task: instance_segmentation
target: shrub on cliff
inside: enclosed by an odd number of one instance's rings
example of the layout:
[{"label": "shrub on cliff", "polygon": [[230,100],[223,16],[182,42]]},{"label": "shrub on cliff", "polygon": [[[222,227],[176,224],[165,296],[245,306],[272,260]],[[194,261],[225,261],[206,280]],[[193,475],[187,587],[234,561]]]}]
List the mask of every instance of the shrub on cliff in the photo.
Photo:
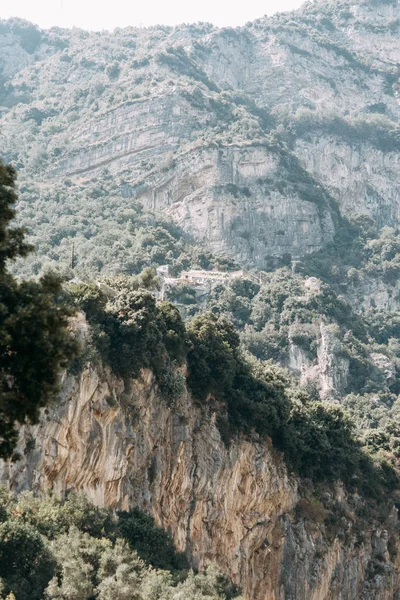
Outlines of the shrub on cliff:
[{"label": "shrub on cliff", "polygon": [[203,403],[216,401],[226,406],[231,429],[248,431],[254,429],[261,434],[268,434],[277,444],[281,437],[281,430],[289,415],[290,402],[285,393],[286,379],[282,378],[282,370],[268,363],[262,364],[250,359],[245,360],[239,350],[239,337],[232,324],[224,318],[210,313],[196,315],[188,324],[187,328],[190,347],[187,357],[188,369],[188,384],[194,397]]},{"label": "shrub on cliff", "polygon": [[187,325],[187,329],[190,347],[187,357],[189,374],[188,375],[188,384],[192,391],[194,397],[205,400],[209,394],[223,398],[232,387],[239,358],[239,337],[232,324],[223,317],[219,317],[211,313],[203,313],[194,317]]},{"label": "shrub on cliff", "polygon": [[195,399],[208,404],[219,413],[218,422],[221,426],[221,436],[228,441],[232,434],[239,431],[250,433],[254,431],[263,436],[268,435],[276,449],[283,451],[283,456],[290,470],[303,477],[309,478],[316,482],[341,480],[348,486],[355,487],[366,495],[378,497],[382,490],[392,490],[398,483],[398,477],[392,467],[383,459],[375,463],[357,435],[354,423],[340,407],[312,400],[296,387],[285,371],[270,362],[258,360],[240,353],[238,336],[232,324],[222,317],[209,313],[196,316],[187,326],[190,348],[187,358],[188,368],[188,384]]},{"label": "shrub on cliff", "polygon": [[[99,539],[104,536],[112,538],[116,530],[116,525],[108,509],[101,509],[96,507],[81,493],[69,494],[65,501],[61,501],[53,495],[48,495],[40,499],[31,492],[22,492],[17,499],[8,500],[8,508],[11,514],[16,515],[21,521],[30,525],[46,538],[51,539],[68,532],[72,526],[76,527],[81,531]],[[0,507],[5,507],[6,503],[0,499]]]},{"label": "shrub on cliff", "polygon": [[[115,283],[114,294],[108,299],[98,286],[90,283],[74,284],[67,287],[73,303],[85,312],[88,321],[92,328],[92,342],[102,359],[111,366],[115,373],[124,377],[137,377],[143,368],[151,368],[157,377],[161,377],[165,368],[171,361],[180,363],[184,357],[186,338],[185,328],[177,308],[169,302],[156,303],[154,295],[143,287],[143,281],[139,278],[120,276]],[[114,285],[113,281],[109,279],[110,284]]]},{"label": "shrub on cliff", "polygon": [[327,480],[342,480],[348,482],[359,467],[361,447],[356,438],[354,424],[338,406],[332,406],[318,402],[293,402],[290,417],[284,432],[284,443],[285,453],[293,469],[302,476],[311,478],[316,481]]}]

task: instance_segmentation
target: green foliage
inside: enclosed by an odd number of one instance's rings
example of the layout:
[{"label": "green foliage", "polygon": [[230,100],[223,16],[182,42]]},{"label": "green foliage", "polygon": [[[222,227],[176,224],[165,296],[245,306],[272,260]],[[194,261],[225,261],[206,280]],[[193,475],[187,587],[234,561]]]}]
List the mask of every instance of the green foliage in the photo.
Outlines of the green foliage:
[{"label": "green foliage", "polygon": [[282,432],[286,425],[290,410],[290,399],[285,391],[288,381],[281,369],[270,363],[261,363],[249,360],[248,364],[244,363],[237,364],[236,375],[230,390],[227,390],[227,403],[230,421],[236,430],[243,430],[249,432],[254,430],[263,436],[269,435],[277,448],[282,447]]},{"label": "green foliage", "polygon": [[252,308],[251,320],[257,330],[261,330],[267,323],[272,323],[275,327],[279,327],[281,314],[284,310],[285,302],[290,299],[304,295],[303,281],[300,276],[291,274],[288,269],[282,269],[270,274],[264,283],[258,295],[253,299]]},{"label": "green foliage", "polygon": [[50,274],[45,275],[37,282],[27,280],[20,283],[7,271],[6,261],[26,254],[30,248],[24,243],[24,231],[19,228],[10,228],[10,222],[15,215],[13,206],[16,200],[15,187],[15,173],[13,169],[0,163],[0,420],[0,456],[4,458],[12,455],[17,436],[16,425],[29,421],[33,423],[37,421],[40,409],[53,397],[57,389],[59,369],[73,356],[75,346],[67,330],[68,317],[71,313],[69,306],[62,301],[60,279]]},{"label": "green foliage", "polygon": [[150,368],[156,377],[162,396],[171,404],[184,392],[183,377],[175,368],[183,362],[186,350],[186,331],[178,310],[171,302],[156,303],[154,296],[142,286],[154,287],[156,281],[152,272],[147,270],[138,277],[129,277],[123,276],[108,278],[106,288],[92,284],[70,284],[67,289],[75,305],[85,312],[87,319],[91,326],[90,338],[86,343],[81,356],[69,368],[74,372],[79,372],[84,366],[84,361],[95,361],[101,359],[112,367],[115,373],[123,377],[139,377],[141,369]]},{"label": "green foliage", "polygon": [[225,600],[238,596],[233,587],[215,568],[210,568],[207,572],[196,574],[188,570],[188,564],[184,556],[176,552],[171,536],[156,526],[153,519],[137,509],[120,514],[119,518],[108,509],[96,509],[84,496],[71,494],[65,501],[48,496],[41,500],[29,493],[13,499],[4,489],[0,487],[0,504],[6,512],[6,518],[0,525],[0,596],[12,600],[143,600],[170,598],[176,600],[184,597],[190,600],[205,597],[211,600]]},{"label": "green foliage", "polygon": [[186,305],[191,305],[196,304],[197,301],[195,288],[185,283],[179,285],[174,287],[167,291],[167,298],[173,302]]},{"label": "green foliage", "polygon": [[31,23],[23,19],[17,18],[13,18],[5,22],[3,21],[0,22],[0,35],[10,33],[19,37],[22,48],[31,54],[38,48],[42,40],[42,34],[38,27]]},{"label": "green foliage", "polygon": [[318,402],[307,402],[303,399],[293,404],[289,421],[285,433],[285,450],[289,464],[303,477],[309,477],[316,481],[342,480],[349,489],[355,489],[369,499],[382,500],[398,486],[399,479],[395,469],[384,459],[378,459],[369,453],[370,447],[357,437],[354,422],[338,405],[329,405]]},{"label": "green foliage", "polygon": [[161,333],[157,326],[157,310],[154,296],[148,292],[140,291],[121,291],[109,305],[106,310],[104,320],[104,331],[109,341],[107,345],[107,361],[118,374],[137,376],[142,367],[152,367],[157,370],[158,362],[162,356],[161,346],[162,342]]},{"label": "green foliage", "polygon": [[[119,186],[105,171],[100,180],[95,179],[73,184],[69,180],[45,183],[39,187],[35,181],[24,182],[20,185],[19,220],[29,226],[28,238],[37,251],[22,264],[16,263],[15,271],[37,275],[51,267],[69,278],[78,276],[85,280],[91,279],[100,273],[103,278],[123,274],[128,276],[137,275],[147,268],[153,268],[166,264],[173,265],[172,271],[178,273],[182,270],[194,267],[210,269],[218,265],[227,265],[229,269],[235,268],[235,263],[231,260],[216,256],[204,250],[180,228],[167,218],[144,210],[141,204],[133,199],[125,197],[123,185]],[[70,268],[72,244],[74,244],[74,260],[73,273]]]},{"label": "green foliage", "polygon": [[341,218],[333,243],[329,244],[324,248],[302,261],[301,270],[304,274],[315,275],[327,282],[338,285],[353,277],[355,281],[364,274],[368,276],[381,277],[386,284],[394,284],[400,272],[400,235],[395,229],[386,227],[377,232],[375,223],[366,215],[354,215],[351,219]]},{"label": "green foliage", "polygon": [[378,344],[388,344],[390,339],[400,339],[400,314],[396,311],[391,312],[383,310],[372,309],[365,313],[364,316],[369,333]]},{"label": "green foliage", "polygon": [[225,392],[231,388],[235,374],[238,358],[239,338],[232,324],[225,319],[210,313],[204,313],[194,317],[187,327],[188,337],[190,346],[187,358],[189,374],[188,379],[188,384],[194,396],[205,401],[210,394],[224,396]]},{"label": "green foliage", "polygon": [[189,565],[184,555],[176,552],[171,535],[164,530],[156,526],[154,519],[150,516],[137,509],[134,509],[129,512],[122,512],[118,513],[119,519],[118,525],[120,534],[129,544],[132,549],[137,551],[138,555],[146,562],[152,565],[153,567],[172,571],[177,570],[187,569]]},{"label": "green foliage", "polygon": [[[287,123],[286,130],[289,139],[293,141],[297,138],[308,136],[312,133],[334,134],[345,140],[348,144],[355,145],[366,142],[384,152],[394,152],[400,147],[400,131],[398,125],[384,115],[379,113],[379,106],[368,114],[356,117],[346,118],[331,112],[324,113],[303,107],[297,110],[291,122]],[[343,53],[347,51],[328,43],[328,49],[332,49]],[[345,57],[351,61],[355,58],[348,52]]]},{"label": "green foliage", "polygon": [[73,526],[93,537],[99,538],[105,535],[111,536],[115,530],[115,525],[108,510],[94,507],[83,494],[72,494],[67,497],[66,501],[62,502],[53,495],[48,495],[40,500],[31,492],[24,492],[10,504],[9,508],[13,514],[17,514],[19,519],[35,528],[41,534],[50,539],[68,533],[69,529]]},{"label": "green foliage", "polygon": [[27,245],[24,238],[25,230],[19,227],[15,228],[10,227],[10,223],[14,219],[16,214],[14,206],[17,200],[17,195],[15,190],[16,184],[16,173],[13,167],[0,162],[0,272],[4,277],[6,261],[11,259],[12,260],[19,256],[25,256],[32,250],[31,246]]},{"label": "green foliage", "polygon": [[326,405],[317,402],[309,403],[295,402],[292,407],[290,418],[285,435],[285,444],[286,452],[293,467],[300,475],[312,478],[317,481],[327,479],[332,480],[341,479],[348,482],[357,469],[357,459],[360,452],[360,446],[354,435],[354,425],[339,407]]},{"label": "green foliage", "polygon": [[174,361],[181,362],[186,350],[186,329],[179,312],[176,306],[169,302],[162,302],[157,305],[157,317],[158,327],[161,332],[163,343],[170,359]]},{"label": "green foliage", "polygon": [[350,414],[354,421],[358,430],[358,433],[364,445],[372,454],[380,456],[394,466],[398,472],[400,465],[400,433],[398,425],[398,421],[400,412],[400,404],[395,394],[379,392],[381,393],[351,394],[343,398],[343,405],[346,411]]},{"label": "green foliage", "polygon": [[298,347],[302,348],[307,354],[309,359],[312,360],[317,357],[317,342],[315,329],[312,325],[296,323],[290,328],[290,340]]},{"label": "green foliage", "polygon": [[98,285],[91,282],[89,283],[68,284],[67,291],[71,294],[74,304],[85,313],[86,317],[90,323],[94,323],[100,320],[103,316],[105,306],[107,302],[107,298]]},{"label": "green foliage", "polygon": [[400,234],[396,230],[386,227],[381,230],[379,237],[369,240],[365,247],[367,257],[367,261],[365,265],[366,272],[376,275],[381,275],[385,283],[392,284],[397,280],[400,272]]},{"label": "green foliage", "polygon": [[212,291],[208,300],[208,307],[213,313],[221,312],[225,314],[230,318],[237,328],[242,328],[251,322],[252,301],[260,289],[259,285],[250,280],[238,278],[224,285],[218,286]]},{"label": "green foliage", "polygon": [[289,341],[287,328],[282,328],[276,329],[272,324],[268,323],[264,327],[260,332],[249,327],[241,335],[241,341],[248,351],[258,359],[263,360],[272,360],[282,364],[287,357]]},{"label": "green foliage", "polygon": [[14,519],[7,519],[0,527],[0,576],[5,584],[7,592],[13,592],[18,600],[42,600],[44,590],[54,570],[54,560],[40,534],[30,525]]}]

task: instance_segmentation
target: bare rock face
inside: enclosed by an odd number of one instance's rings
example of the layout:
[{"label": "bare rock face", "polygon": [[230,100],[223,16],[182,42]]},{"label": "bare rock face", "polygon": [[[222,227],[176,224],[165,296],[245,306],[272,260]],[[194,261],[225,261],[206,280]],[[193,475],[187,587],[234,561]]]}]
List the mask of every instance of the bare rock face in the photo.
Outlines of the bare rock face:
[{"label": "bare rock face", "polygon": [[342,345],[335,333],[335,326],[322,324],[321,322],[321,342],[319,348],[319,362],[320,368],[321,390],[322,398],[327,397],[340,398],[343,394],[347,386],[349,370],[349,360],[342,352]]},{"label": "bare rock face", "polygon": [[[333,326],[320,322],[317,340],[317,352],[315,358],[311,358],[305,350],[289,339],[289,353],[287,362],[285,366],[299,377],[302,384],[313,383],[318,390],[321,400],[339,401],[345,393],[348,385],[350,360],[343,354],[343,345]],[[389,379],[388,372],[388,365],[382,361],[377,361],[376,366],[385,373],[386,378]]]},{"label": "bare rock face", "polygon": [[325,133],[317,136],[309,136],[306,140],[298,139],[296,143],[296,153],[303,164],[315,177],[325,185],[339,202],[343,214],[350,216],[356,213],[370,215],[380,228],[386,226],[396,226],[400,220],[398,191],[400,183],[400,168],[399,155],[397,151],[385,151],[372,147],[368,142],[360,143],[347,141]]},{"label": "bare rock face", "polygon": [[148,179],[144,185],[135,190],[135,197],[148,207],[171,215],[175,221],[197,238],[204,241],[213,251],[230,254],[243,263],[264,267],[272,260],[287,255],[297,257],[317,250],[334,237],[334,223],[331,209],[322,198],[320,204],[300,196],[296,189],[286,193],[273,182],[284,178],[285,171],[280,162],[279,155],[264,146],[247,145],[243,147],[210,148],[194,150],[183,157],[176,166],[160,177]]},{"label": "bare rock face", "polygon": [[[297,479],[288,474],[281,457],[274,452],[269,442],[242,438],[234,439],[229,448],[225,447],[215,424],[215,416],[195,407],[187,392],[172,410],[159,399],[151,372],[144,372],[140,381],[120,381],[107,370],[88,366],[80,377],[65,376],[59,405],[52,408],[38,426],[25,431],[20,441],[22,460],[15,464],[1,463],[1,481],[16,491],[32,489],[40,493],[49,488],[62,495],[68,490],[83,490],[96,505],[127,509],[136,505],[152,514],[158,523],[172,532],[178,549],[186,552],[193,565],[200,568],[215,561],[241,587],[247,600],[340,600],[366,599],[387,600],[395,598],[400,583],[398,573],[388,553],[388,533],[375,529],[365,532],[361,544],[353,531],[351,514],[340,518],[346,534],[328,533],[323,523],[324,509],[300,498]],[[23,454],[27,438],[35,440],[35,448]],[[344,495],[338,490],[338,499]]]},{"label": "bare rock face", "polygon": [[351,304],[355,305],[360,310],[367,310],[373,308],[380,310],[397,311],[400,307],[400,282],[397,280],[390,284],[385,281],[380,277],[369,276],[364,273],[361,278],[347,289],[346,296]]},{"label": "bare rock face", "polygon": [[[246,90],[257,99],[257,103],[276,107],[277,111],[304,106],[309,106],[346,113],[356,113],[365,108],[373,94],[379,94],[390,110],[399,116],[399,107],[395,97],[386,84],[386,67],[389,73],[399,57],[398,32],[399,5],[396,0],[381,1],[377,0],[329,0],[325,2],[305,3],[299,11],[258,19],[241,30],[225,29],[212,31],[201,40],[202,48],[194,44],[193,52],[209,76],[223,86]],[[209,60],[210,49],[220,56],[218,61]],[[359,79],[353,77],[357,70]]]},{"label": "bare rock face", "polygon": [[[318,250],[333,239],[335,231],[335,213],[321,187],[311,178],[304,190],[293,179],[292,167],[284,163],[284,157],[264,139],[253,144],[248,141],[226,145],[206,144],[197,138],[211,125],[218,122],[217,116],[204,107],[195,106],[179,93],[169,93],[163,88],[158,95],[149,99],[133,101],[128,107],[119,107],[77,129],[67,157],[60,160],[54,170],[54,176],[62,174],[72,178],[101,177],[101,172],[105,167],[116,177],[121,173],[129,173],[121,186],[122,193],[128,199],[133,198],[143,204],[146,209],[167,214],[186,231],[206,244],[213,251],[230,255],[243,264],[249,264],[263,268],[273,265],[276,260],[286,256],[297,258]],[[302,167],[298,164],[299,176],[303,175]]]}]

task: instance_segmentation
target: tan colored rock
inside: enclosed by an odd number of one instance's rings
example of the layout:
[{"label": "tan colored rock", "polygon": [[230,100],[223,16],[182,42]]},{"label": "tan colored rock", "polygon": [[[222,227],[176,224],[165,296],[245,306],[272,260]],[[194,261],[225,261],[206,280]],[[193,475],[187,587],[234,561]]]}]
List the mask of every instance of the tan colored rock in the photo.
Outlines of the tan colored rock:
[{"label": "tan colored rock", "polygon": [[[365,542],[357,546],[350,527],[347,541],[328,538],[323,524],[300,515],[295,518],[294,508],[299,499],[297,481],[289,475],[281,457],[273,450],[269,442],[239,438],[233,440],[229,448],[225,448],[215,423],[215,416],[195,406],[186,392],[172,410],[160,400],[151,372],[143,372],[141,381],[121,381],[107,370],[88,366],[80,377],[64,376],[62,393],[58,402],[43,416],[40,424],[22,433],[20,443],[22,454],[27,436],[33,436],[37,446],[17,464],[0,464],[0,479],[15,491],[31,489],[39,493],[51,488],[60,496],[69,490],[83,490],[96,505],[127,509],[137,505],[152,514],[158,523],[172,532],[178,549],[186,552],[194,565],[200,568],[215,561],[236,583],[242,586],[246,600],[354,600],[360,598],[371,600],[391,600],[399,586],[399,577],[387,553],[386,533],[375,531],[365,532]],[[369,578],[370,566],[374,560],[384,560],[384,569],[379,581]]]}]

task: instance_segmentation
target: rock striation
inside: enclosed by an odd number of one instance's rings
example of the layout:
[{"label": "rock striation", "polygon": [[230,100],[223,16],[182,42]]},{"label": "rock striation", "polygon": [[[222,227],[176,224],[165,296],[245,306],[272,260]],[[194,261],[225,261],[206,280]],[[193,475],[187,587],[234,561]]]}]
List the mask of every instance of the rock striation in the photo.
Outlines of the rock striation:
[{"label": "rock striation", "polygon": [[[141,205],[144,212],[169,215],[182,229],[213,251],[230,256],[241,264],[264,271],[302,258],[334,241],[343,217],[359,213],[371,216],[378,227],[399,227],[400,6],[397,0],[330,0],[306,3],[301,10],[255,21],[237,29],[218,29],[208,24],[140,29],[133,28],[101,33],[53,29],[46,32],[19,20],[0,21],[0,156],[18,167],[21,184],[20,221],[27,226],[35,214],[42,214],[45,189],[80,187],[79,203],[84,204],[86,191],[106,215],[113,212],[113,201],[95,187],[101,180],[113,180],[128,212],[120,218],[129,233],[129,210]],[[386,525],[369,522],[360,529],[351,505],[341,487],[323,490],[321,504],[312,500],[269,443],[254,436],[234,438],[228,448],[222,441],[214,414],[196,405],[186,390],[172,408],[163,402],[151,372],[143,372],[140,380],[118,380],[106,366],[87,366],[80,375],[64,375],[60,397],[42,416],[40,424],[21,432],[19,463],[0,463],[0,480],[16,492],[28,489],[41,493],[50,489],[61,496],[70,490],[83,490],[97,505],[123,509],[140,506],[173,534],[178,549],[185,552],[195,568],[215,562],[243,589],[246,600],[400,600],[400,571],[396,508]],[[315,383],[323,398],[338,400],[347,392],[352,366],[335,327],[315,320],[316,355],[296,344],[295,328],[289,329],[287,366],[305,382]],[[84,237],[83,252],[97,226],[80,213],[77,201],[54,227],[44,210],[36,230],[38,249],[58,260],[63,242],[70,257],[70,239]],[[399,285],[367,272],[350,276],[341,291],[357,310],[399,310]],[[369,356],[377,381],[391,382],[396,376],[395,364],[378,350]],[[309,294],[318,293],[318,281],[311,278],[305,283]],[[53,206],[57,215],[63,210],[57,191]],[[115,239],[105,230],[103,244],[114,244]],[[325,524],[329,515],[335,523],[330,527]]]}]

